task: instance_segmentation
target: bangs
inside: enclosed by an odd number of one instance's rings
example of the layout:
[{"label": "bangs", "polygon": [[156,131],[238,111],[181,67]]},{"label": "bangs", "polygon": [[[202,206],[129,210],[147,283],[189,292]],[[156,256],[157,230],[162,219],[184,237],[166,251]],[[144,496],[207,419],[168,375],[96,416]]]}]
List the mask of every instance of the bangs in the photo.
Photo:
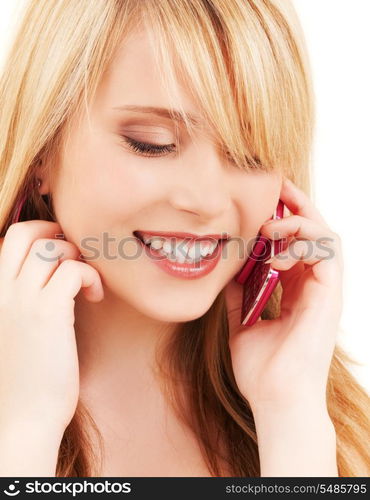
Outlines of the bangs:
[{"label": "bangs", "polygon": [[180,112],[188,133],[194,137],[198,128],[180,105],[179,84],[195,102],[198,113],[210,129],[213,140],[228,162],[243,170],[281,170],[286,173],[302,160],[311,136],[311,113],[310,88],[298,46],[282,13],[271,2],[263,1],[253,2],[249,1],[195,0],[169,2],[165,0],[149,0],[140,2],[141,18],[150,38],[163,83],[169,98],[173,112]]}]

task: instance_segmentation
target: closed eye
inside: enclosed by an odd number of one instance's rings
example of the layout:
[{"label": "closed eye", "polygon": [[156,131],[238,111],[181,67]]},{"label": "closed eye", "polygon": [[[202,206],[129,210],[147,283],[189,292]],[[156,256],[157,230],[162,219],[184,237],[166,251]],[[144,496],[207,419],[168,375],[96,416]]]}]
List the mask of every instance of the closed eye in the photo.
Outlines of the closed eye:
[{"label": "closed eye", "polygon": [[[146,157],[153,157],[164,156],[168,154],[172,153],[176,151],[176,145],[172,143],[173,144],[164,144],[164,145],[148,143],[136,140],[124,135],[120,136],[123,140],[129,147],[134,152]],[[234,163],[232,156],[229,151],[224,151],[224,154],[230,163]],[[258,158],[254,155],[254,159],[258,167],[253,166],[253,168],[263,168],[263,166]],[[249,161],[248,164],[252,167]]]},{"label": "closed eye", "polygon": [[128,146],[134,151],[144,156],[160,156],[167,153],[171,153],[175,151],[176,145],[174,144],[167,144],[163,145],[148,143],[143,142],[135,140],[127,136],[122,135],[121,137]]}]

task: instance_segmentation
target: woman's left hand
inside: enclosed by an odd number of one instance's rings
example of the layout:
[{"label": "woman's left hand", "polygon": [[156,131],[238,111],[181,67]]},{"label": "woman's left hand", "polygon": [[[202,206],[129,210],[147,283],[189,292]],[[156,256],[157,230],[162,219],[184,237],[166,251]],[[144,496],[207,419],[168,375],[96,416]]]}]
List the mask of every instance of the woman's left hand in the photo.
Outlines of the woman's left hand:
[{"label": "woman's left hand", "polygon": [[279,271],[282,288],[281,310],[280,317],[272,320],[259,320],[251,326],[240,325],[241,305],[243,287],[232,279],[225,288],[229,325],[229,344],[235,379],[241,393],[248,401],[253,411],[267,406],[279,409],[310,402],[326,406],[326,388],[329,370],[337,336],[342,307],[342,284],[343,264],[340,238],[328,226],[307,195],[288,179],[284,179],[279,197],[293,214],[261,227],[261,234],[270,239],[285,238],[289,245],[272,260],[271,266]]}]

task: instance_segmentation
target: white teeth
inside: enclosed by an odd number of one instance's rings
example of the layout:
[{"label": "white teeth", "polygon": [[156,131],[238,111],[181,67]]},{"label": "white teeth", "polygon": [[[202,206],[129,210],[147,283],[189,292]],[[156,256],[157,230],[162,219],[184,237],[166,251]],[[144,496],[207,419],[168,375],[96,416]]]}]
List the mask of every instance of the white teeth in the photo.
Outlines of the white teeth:
[{"label": "white teeth", "polygon": [[201,249],[201,255],[204,257],[213,253],[218,243],[219,242],[208,242],[204,244]]},{"label": "white teeth", "polygon": [[173,245],[171,245],[171,242],[167,240],[165,240],[163,244],[163,251],[164,251],[169,254],[172,253],[173,247]]},{"label": "white teeth", "polygon": [[195,241],[187,240],[173,240],[171,241],[162,237],[150,236],[143,236],[143,240],[146,245],[149,244],[154,250],[160,250],[160,253],[166,254],[170,260],[175,260],[178,262],[183,263],[186,261],[194,261],[213,253],[219,241],[203,241],[199,240]]},{"label": "white teeth", "polygon": [[205,257],[210,251],[210,247],[209,243],[207,243],[203,245],[201,249],[201,253],[202,257]]},{"label": "white teeth", "polygon": [[182,250],[178,247],[180,246],[176,246],[175,251],[175,260],[176,260],[181,263],[184,263],[186,259],[186,256],[184,255],[185,251],[185,247],[184,250]]},{"label": "white teeth", "polygon": [[199,246],[199,244],[191,244],[188,250],[187,254],[189,258],[193,260],[197,258],[198,259],[200,255]]},{"label": "white teeth", "polygon": [[[217,244],[217,242],[215,246],[211,246],[209,242],[204,242],[196,241],[191,245],[188,251],[188,256],[192,259],[198,259],[212,253],[214,249]],[[212,252],[211,248],[213,248]]]},{"label": "white teeth", "polygon": [[163,241],[162,241],[158,239],[154,239],[151,241],[151,245],[154,249],[158,249],[157,250],[163,247]]},{"label": "white teeth", "polygon": [[163,238],[155,237],[149,237],[143,236],[143,240],[145,244],[151,243],[155,248],[161,248],[163,244],[164,240]]},{"label": "white teeth", "polygon": [[219,241],[214,241],[216,242],[212,243],[211,249],[211,253],[213,253],[219,243]]}]

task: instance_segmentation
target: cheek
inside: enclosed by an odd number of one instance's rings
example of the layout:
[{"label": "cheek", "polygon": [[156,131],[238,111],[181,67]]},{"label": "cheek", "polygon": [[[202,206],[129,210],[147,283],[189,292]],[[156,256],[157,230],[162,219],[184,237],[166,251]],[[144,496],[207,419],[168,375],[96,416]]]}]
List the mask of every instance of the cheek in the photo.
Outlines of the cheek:
[{"label": "cheek", "polygon": [[258,232],[261,226],[265,220],[271,217],[279,200],[280,190],[280,181],[278,175],[268,174],[244,174],[239,183],[235,197],[238,208],[240,225],[239,227],[240,235],[244,238],[254,237]]},{"label": "cheek", "polygon": [[95,228],[104,224],[110,226],[120,223],[135,216],[140,211],[152,205],[163,198],[163,184],[158,177],[158,165],[151,164],[151,159],[142,159],[124,151],[121,145],[111,139],[104,138],[104,134],[97,134],[89,137],[79,138],[79,144],[85,143],[84,149],[77,152],[76,148],[70,147],[64,159],[54,193],[56,214],[61,222],[73,220],[76,225],[90,228],[92,223]]}]

